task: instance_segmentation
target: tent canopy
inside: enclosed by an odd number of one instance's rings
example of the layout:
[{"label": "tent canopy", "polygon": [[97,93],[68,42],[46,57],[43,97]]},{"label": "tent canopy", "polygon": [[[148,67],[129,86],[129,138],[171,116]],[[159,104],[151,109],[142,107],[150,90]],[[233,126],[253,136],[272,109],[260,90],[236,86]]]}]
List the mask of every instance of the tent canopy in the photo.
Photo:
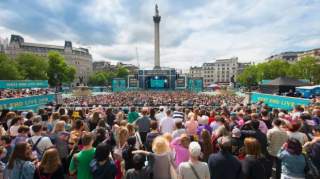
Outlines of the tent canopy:
[{"label": "tent canopy", "polygon": [[306,82],[305,82],[295,79],[287,77],[279,77],[275,79],[266,84],[266,85],[275,86],[306,86],[310,84]]}]

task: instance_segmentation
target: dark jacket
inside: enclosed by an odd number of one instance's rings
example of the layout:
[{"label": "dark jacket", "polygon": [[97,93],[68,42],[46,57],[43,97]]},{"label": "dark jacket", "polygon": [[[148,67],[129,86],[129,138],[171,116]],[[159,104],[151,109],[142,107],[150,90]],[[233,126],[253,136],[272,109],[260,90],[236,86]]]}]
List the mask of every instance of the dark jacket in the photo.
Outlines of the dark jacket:
[{"label": "dark jacket", "polygon": [[262,161],[257,159],[253,156],[246,156],[244,160],[242,161],[241,162],[242,166],[242,170],[245,179],[266,179],[266,174],[263,163]]},{"label": "dark jacket", "polygon": [[148,169],[146,168],[148,167],[144,167],[140,170],[137,170],[131,169],[126,172],[126,174],[125,179],[151,179],[151,175]]},{"label": "dark jacket", "polygon": [[93,175],[93,179],[114,179],[117,173],[117,171],[115,163],[112,161],[111,160],[106,162],[105,164],[101,165],[95,160],[92,160],[90,164],[91,171]]},{"label": "dark jacket", "polygon": [[210,171],[211,179],[243,179],[242,169],[241,168],[241,164],[239,160],[233,156],[230,152],[225,152],[221,151],[217,153],[210,155],[208,162],[209,169]]},{"label": "dark jacket", "polygon": [[319,171],[320,169],[320,142],[317,142],[311,146],[308,153],[309,157],[310,157],[314,164],[318,169]]}]

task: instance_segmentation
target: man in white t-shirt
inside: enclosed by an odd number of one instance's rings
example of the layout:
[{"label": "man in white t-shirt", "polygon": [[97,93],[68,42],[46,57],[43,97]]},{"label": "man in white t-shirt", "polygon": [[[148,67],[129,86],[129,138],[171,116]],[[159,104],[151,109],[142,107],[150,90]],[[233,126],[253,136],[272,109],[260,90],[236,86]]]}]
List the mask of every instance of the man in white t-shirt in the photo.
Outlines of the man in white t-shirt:
[{"label": "man in white t-shirt", "polygon": [[207,163],[199,161],[199,157],[201,153],[201,148],[198,142],[191,142],[189,146],[189,148],[190,158],[188,162],[183,162],[179,165],[178,170],[179,179],[208,179],[210,178],[210,174],[209,169]]},{"label": "man in white t-shirt", "polygon": [[34,133],[34,134],[30,139],[29,137],[28,142],[32,144],[32,145],[36,145],[36,147],[40,155],[42,155],[44,151],[52,146],[54,146],[53,145],[49,137],[43,136],[42,135],[42,125],[40,124],[36,124],[32,126],[32,130]]},{"label": "man in white t-shirt", "polygon": [[175,127],[175,123],[173,117],[172,119],[171,110],[167,110],[166,113],[167,117],[162,119],[160,122],[160,131],[163,133],[172,133]]}]

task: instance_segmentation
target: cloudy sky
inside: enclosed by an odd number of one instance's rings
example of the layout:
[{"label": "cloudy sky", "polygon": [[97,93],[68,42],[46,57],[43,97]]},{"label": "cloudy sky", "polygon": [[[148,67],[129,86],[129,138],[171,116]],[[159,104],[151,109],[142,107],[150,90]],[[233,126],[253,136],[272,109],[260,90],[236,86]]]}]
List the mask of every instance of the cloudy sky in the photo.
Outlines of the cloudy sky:
[{"label": "cloudy sky", "polygon": [[[227,58],[237,56],[243,62],[260,61],[273,54],[285,51],[304,50],[320,47],[320,0],[157,0],[162,18],[160,34],[161,42],[161,65],[183,69],[219,58]],[[139,59],[141,67],[151,67],[153,63],[153,17],[155,0],[0,0],[0,38],[7,38],[13,33],[22,35],[26,41],[52,44],[63,45],[65,40],[71,40],[75,46],[88,47],[95,61],[106,60],[137,64],[136,49],[138,49]]]}]

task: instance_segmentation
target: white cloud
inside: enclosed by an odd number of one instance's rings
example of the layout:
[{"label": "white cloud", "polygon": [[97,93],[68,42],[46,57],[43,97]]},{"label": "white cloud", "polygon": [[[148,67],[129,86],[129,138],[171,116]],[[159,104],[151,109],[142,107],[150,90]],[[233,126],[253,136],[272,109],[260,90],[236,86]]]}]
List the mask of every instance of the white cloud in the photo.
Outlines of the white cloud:
[{"label": "white cloud", "polygon": [[[168,66],[180,68],[188,68],[189,66],[200,65],[204,62],[211,61],[216,58],[226,58],[238,56],[241,61],[260,61],[275,53],[285,51],[302,50],[320,47],[320,14],[316,13],[320,6],[320,1],[272,0],[243,0],[239,1],[229,0],[222,0],[216,1],[204,0],[196,6],[188,5],[195,2],[186,0],[177,5],[181,1],[163,0],[158,0],[159,8],[162,19],[160,25],[161,58],[162,66]],[[153,26],[152,17],[154,13],[154,1],[136,0],[93,0],[84,3],[79,11],[81,15],[76,18],[82,17],[95,31],[87,33],[86,26],[77,26],[86,33],[75,33],[76,29],[67,22],[61,22],[59,18],[49,18],[45,30],[54,32],[59,39],[53,43],[57,43],[63,44],[63,39],[73,40],[75,44],[86,44],[86,37],[94,37],[95,41],[90,41],[90,50],[93,55],[94,60],[117,60],[137,64],[135,48],[138,47],[140,63],[142,67],[152,67],[154,50],[153,49]],[[65,1],[46,0],[41,4],[52,11],[56,8],[60,12],[64,11]],[[10,21],[10,17],[14,16],[18,13],[6,10],[0,12],[0,20]],[[52,43],[53,41],[34,36],[30,37],[20,29],[19,33],[32,41]],[[0,33],[9,35],[14,28],[9,28],[0,22]],[[110,43],[102,44],[99,38],[108,40],[110,35]]]}]

